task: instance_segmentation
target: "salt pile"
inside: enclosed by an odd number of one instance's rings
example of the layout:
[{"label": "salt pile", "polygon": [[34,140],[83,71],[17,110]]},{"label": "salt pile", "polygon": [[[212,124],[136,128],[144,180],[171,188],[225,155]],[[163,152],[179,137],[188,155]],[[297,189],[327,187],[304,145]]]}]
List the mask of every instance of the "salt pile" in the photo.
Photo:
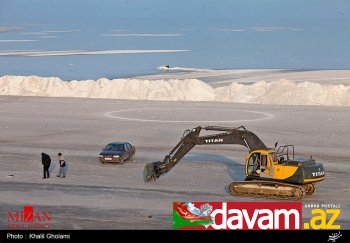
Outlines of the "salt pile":
[{"label": "salt pile", "polygon": [[0,78],[0,95],[33,96],[66,97],[104,98],[113,99],[152,100],[175,101],[210,101],[263,104],[298,105],[350,106],[350,86],[339,84],[335,85],[323,84],[312,82],[304,82],[298,83],[288,80],[282,80],[270,82],[262,81],[251,84],[246,84],[232,83],[224,87],[214,88],[207,84],[197,79],[144,80],[134,79],[117,79],[109,80],[104,78],[96,80],[74,81],[64,81],[58,78],[52,77],[48,78],[33,76],[4,76]]}]

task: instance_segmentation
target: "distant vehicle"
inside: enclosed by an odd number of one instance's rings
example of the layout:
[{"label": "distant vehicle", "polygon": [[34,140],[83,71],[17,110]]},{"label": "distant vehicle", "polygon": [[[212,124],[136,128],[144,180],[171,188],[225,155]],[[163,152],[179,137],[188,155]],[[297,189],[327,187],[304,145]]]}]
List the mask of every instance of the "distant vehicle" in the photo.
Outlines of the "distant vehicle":
[{"label": "distant vehicle", "polygon": [[108,162],[115,163],[124,164],[125,161],[129,161],[134,162],[135,158],[135,154],[136,150],[134,146],[127,142],[112,142],[107,145],[100,153],[98,157],[99,157],[99,161],[100,163],[104,163]]},{"label": "distant vehicle", "polygon": [[163,70],[169,70],[170,69],[170,65],[169,65],[165,64],[167,65],[163,65],[159,67],[158,68],[158,69]]}]

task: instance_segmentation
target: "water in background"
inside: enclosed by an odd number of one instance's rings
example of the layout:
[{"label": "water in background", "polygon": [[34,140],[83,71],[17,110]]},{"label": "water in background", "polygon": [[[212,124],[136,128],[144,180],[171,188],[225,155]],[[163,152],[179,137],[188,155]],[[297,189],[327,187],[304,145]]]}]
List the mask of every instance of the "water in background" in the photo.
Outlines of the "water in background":
[{"label": "water in background", "polygon": [[[18,0],[16,1],[0,1],[0,75],[21,75],[56,76],[65,80],[127,77],[164,72],[156,67],[166,64],[173,66],[216,69],[267,68],[300,69],[350,69],[349,21],[350,4],[346,1],[339,1],[335,4],[325,1],[260,1],[195,1],[170,1],[164,0],[136,1],[53,1],[38,0],[28,1]],[[26,56],[25,52],[32,51],[48,53],[54,51],[108,51],[111,50],[188,50],[183,52],[88,55],[40,56]],[[22,53],[13,54],[14,50]]]}]

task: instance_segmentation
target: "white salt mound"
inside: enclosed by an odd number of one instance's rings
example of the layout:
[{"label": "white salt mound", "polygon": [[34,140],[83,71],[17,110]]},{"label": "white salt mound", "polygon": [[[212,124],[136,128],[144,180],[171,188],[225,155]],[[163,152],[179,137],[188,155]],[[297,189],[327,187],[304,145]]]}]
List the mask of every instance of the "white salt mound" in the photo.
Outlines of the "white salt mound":
[{"label": "white salt mound", "polygon": [[227,86],[215,88],[197,79],[188,79],[152,80],[124,79],[115,79],[111,80],[105,79],[78,81],[64,81],[54,77],[46,78],[34,76],[4,76],[0,78],[0,95],[31,96],[68,97],[102,98],[117,99],[150,100],[177,101],[210,101],[265,104],[298,105],[350,106],[350,86],[341,84],[335,85],[323,84],[312,82],[305,82],[297,83],[287,80],[282,80],[270,82],[262,81],[251,84],[246,84],[232,83]]}]

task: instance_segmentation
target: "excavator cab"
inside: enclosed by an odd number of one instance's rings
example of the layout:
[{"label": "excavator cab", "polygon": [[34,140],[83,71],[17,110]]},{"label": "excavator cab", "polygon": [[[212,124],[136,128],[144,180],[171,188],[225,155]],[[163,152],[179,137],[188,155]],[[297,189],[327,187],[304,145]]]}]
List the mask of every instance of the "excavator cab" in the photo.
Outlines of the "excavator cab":
[{"label": "excavator cab", "polygon": [[252,178],[272,178],[273,176],[273,163],[274,163],[278,162],[273,160],[274,155],[273,151],[267,150],[259,150],[251,152],[249,155],[246,156],[246,176]]},{"label": "excavator cab", "polygon": [[[246,163],[246,175],[248,179],[269,178],[279,178],[274,174],[274,170],[277,165],[283,165],[287,164],[290,159],[294,160],[294,145],[284,145],[279,147],[276,151],[271,149],[255,150],[253,151],[245,157]],[[279,171],[285,168],[281,167],[277,169]]]}]

